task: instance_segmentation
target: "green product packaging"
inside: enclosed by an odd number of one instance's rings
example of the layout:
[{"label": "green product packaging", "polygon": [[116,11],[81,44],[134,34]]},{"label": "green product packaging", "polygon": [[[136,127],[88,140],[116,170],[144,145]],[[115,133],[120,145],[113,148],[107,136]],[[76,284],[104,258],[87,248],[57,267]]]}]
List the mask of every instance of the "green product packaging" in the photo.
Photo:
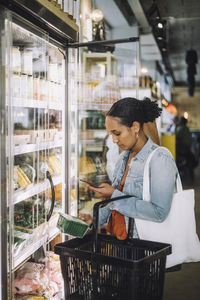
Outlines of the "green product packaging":
[{"label": "green product packaging", "polygon": [[81,238],[85,235],[89,228],[89,225],[80,219],[76,217],[68,215],[69,214],[59,213],[59,217],[58,219],[57,226],[61,231],[62,233],[76,237]]}]

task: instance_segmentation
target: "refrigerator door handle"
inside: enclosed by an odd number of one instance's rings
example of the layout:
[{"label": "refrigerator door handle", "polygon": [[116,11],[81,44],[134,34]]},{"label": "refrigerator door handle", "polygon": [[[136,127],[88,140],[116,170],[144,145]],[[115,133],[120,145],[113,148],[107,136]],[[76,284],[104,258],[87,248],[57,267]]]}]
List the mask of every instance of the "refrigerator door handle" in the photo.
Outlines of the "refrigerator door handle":
[{"label": "refrigerator door handle", "polygon": [[50,219],[53,212],[55,201],[55,190],[51,175],[50,174],[48,170],[46,173],[46,175],[48,180],[49,180],[51,188],[52,199],[51,200],[51,206],[49,212],[47,216],[47,221],[49,221],[49,219]]}]

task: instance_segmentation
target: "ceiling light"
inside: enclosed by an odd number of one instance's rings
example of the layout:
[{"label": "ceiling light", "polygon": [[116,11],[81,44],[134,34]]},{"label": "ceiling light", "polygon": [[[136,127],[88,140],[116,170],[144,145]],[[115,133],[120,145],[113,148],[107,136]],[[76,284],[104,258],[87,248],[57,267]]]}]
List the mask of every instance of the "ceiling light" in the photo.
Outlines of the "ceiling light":
[{"label": "ceiling light", "polygon": [[94,9],[92,12],[91,17],[94,22],[98,22],[102,21],[104,17],[103,12],[99,9]]},{"label": "ceiling light", "polygon": [[163,27],[163,23],[159,22],[158,21],[157,27],[158,25],[158,28],[162,29]]},{"label": "ceiling light", "polygon": [[167,50],[166,47],[162,47],[161,51],[162,50],[164,52],[168,51]]},{"label": "ceiling light", "polygon": [[144,67],[141,69],[141,73],[144,74],[148,73],[148,69],[145,67]]}]

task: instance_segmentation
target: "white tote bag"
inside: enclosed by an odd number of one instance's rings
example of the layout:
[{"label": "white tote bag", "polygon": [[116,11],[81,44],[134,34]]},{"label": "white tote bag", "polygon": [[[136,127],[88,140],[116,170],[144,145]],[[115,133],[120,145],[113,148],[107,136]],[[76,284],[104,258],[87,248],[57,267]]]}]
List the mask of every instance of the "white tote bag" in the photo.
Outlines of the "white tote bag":
[{"label": "white tote bag", "polygon": [[[194,211],[195,202],[194,197],[194,189],[187,190],[183,190],[181,180],[179,174],[176,182],[177,190],[173,197],[171,208],[169,214],[165,220],[161,223],[143,220],[139,219],[135,219],[135,221],[139,236],[142,239],[160,242],[168,243],[172,245],[172,254],[167,256],[166,268],[185,262],[193,262],[200,261],[200,244],[199,239],[196,232],[196,223]],[[149,182],[149,164],[152,157],[156,150],[162,147],[158,147],[150,154],[145,165],[144,171],[143,194],[143,201],[150,201]],[[167,149],[163,147],[167,152]]]}]

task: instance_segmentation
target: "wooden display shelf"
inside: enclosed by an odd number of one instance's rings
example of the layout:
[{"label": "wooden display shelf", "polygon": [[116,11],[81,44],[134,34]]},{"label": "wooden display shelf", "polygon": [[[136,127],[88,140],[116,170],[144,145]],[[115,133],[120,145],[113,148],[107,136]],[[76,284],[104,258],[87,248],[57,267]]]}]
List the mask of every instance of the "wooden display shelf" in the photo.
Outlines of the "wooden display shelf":
[{"label": "wooden display shelf", "polygon": [[62,11],[51,2],[47,0],[35,0],[50,11],[63,21],[65,23],[68,25],[77,32],[79,31],[79,28],[77,24],[72,20],[68,17],[67,13],[62,12]]}]

